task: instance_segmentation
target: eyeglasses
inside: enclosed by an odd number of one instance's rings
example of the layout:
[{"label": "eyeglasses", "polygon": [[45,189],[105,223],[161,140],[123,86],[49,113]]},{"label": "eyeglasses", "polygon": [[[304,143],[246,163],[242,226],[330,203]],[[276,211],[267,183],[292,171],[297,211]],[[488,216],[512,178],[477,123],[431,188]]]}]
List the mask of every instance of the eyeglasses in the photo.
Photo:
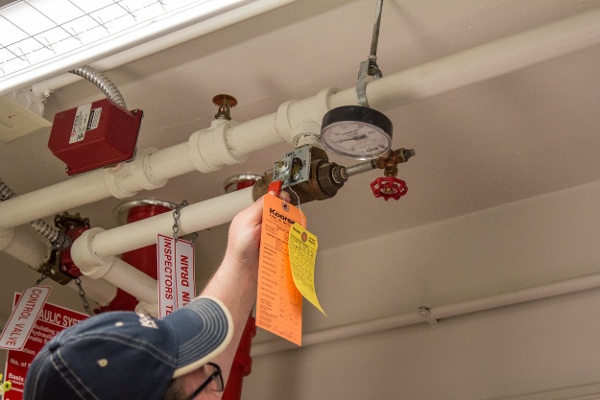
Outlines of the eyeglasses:
[{"label": "eyeglasses", "polygon": [[189,398],[189,400],[192,400],[200,393],[206,388],[214,381],[217,386],[212,390],[216,392],[223,392],[224,388],[224,385],[220,367],[213,363],[208,363],[204,367],[210,371],[212,370],[207,379],[195,390]]}]

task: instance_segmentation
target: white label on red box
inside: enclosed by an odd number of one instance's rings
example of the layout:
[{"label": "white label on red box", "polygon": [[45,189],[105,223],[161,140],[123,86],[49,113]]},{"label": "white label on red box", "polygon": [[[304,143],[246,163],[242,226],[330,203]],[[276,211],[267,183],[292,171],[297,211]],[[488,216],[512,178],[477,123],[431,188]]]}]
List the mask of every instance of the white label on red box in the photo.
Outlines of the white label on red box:
[{"label": "white label on red box", "polygon": [[69,144],[71,144],[82,141],[84,140],[90,116],[91,108],[91,103],[87,103],[89,104],[82,105],[77,108],[75,117],[69,140]]}]

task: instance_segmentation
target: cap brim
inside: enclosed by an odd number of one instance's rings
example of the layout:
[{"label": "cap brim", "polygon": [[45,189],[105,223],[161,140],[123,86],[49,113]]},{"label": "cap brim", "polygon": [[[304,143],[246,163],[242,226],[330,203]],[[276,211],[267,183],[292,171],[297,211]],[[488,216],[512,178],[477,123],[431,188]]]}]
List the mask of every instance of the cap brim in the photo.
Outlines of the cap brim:
[{"label": "cap brim", "polygon": [[228,309],[220,300],[210,297],[200,297],[173,313],[163,318],[163,321],[171,326],[177,335],[179,343],[178,359],[173,378],[179,377],[197,369],[211,361],[226,348],[231,341],[233,334],[233,321]]}]

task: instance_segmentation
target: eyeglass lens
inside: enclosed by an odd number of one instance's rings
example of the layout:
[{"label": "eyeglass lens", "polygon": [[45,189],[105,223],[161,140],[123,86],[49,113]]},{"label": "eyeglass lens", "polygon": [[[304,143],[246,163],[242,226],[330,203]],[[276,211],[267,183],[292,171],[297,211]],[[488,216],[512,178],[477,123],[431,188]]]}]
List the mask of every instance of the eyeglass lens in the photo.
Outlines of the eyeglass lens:
[{"label": "eyeglass lens", "polygon": [[214,388],[209,389],[216,392],[222,392],[224,389],[224,385],[222,376],[221,371],[219,366],[213,363],[207,363],[204,367],[209,375],[207,378],[190,397],[190,400],[192,400],[200,393],[210,385],[214,382]]}]

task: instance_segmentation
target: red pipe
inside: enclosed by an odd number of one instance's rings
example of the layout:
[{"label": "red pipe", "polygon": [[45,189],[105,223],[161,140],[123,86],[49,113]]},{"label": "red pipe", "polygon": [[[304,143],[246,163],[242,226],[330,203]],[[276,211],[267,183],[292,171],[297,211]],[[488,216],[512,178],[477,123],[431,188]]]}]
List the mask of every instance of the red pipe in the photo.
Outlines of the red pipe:
[{"label": "red pipe", "polygon": [[255,336],[256,332],[255,320],[251,315],[248,320],[241,338],[239,346],[234,358],[230,373],[225,390],[222,397],[222,400],[240,400],[242,392],[243,379],[251,373],[252,361],[250,354],[252,338]]}]

